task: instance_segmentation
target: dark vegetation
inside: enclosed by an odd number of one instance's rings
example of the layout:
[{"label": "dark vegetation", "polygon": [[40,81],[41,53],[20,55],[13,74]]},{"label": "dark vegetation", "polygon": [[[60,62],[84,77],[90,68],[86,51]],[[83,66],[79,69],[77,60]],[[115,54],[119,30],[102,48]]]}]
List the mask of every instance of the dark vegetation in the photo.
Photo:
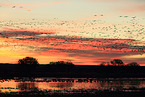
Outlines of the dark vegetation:
[{"label": "dark vegetation", "polygon": [[[37,77],[49,77],[66,78],[64,77],[71,78],[118,78],[134,78],[132,77],[139,78],[144,78],[145,76],[145,67],[140,66],[135,62],[124,64],[122,60],[118,59],[114,59],[113,61],[109,62],[104,62],[99,65],[94,66],[92,65],[75,65],[71,62],[60,61],[56,62],[50,62],[50,64],[45,64],[42,65],[38,63],[37,59],[30,57],[26,57],[24,58],[19,60],[18,63],[19,64],[0,64],[0,77],[1,79],[5,79],[17,77],[20,79],[24,77],[26,77],[30,78],[29,80],[34,78]],[[29,91],[5,93],[0,93],[1,97],[8,97],[12,96],[17,97],[33,97],[31,96],[38,97],[73,97],[77,96],[82,97],[89,97],[87,96],[94,97],[120,97],[124,96],[131,97],[131,96],[136,97],[140,97],[145,95],[145,91],[144,89],[141,91],[132,92],[126,91],[128,92],[120,91],[111,91],[107,90],[101,91],[96,90],[95,92],[92,88],[93,93],[89,90],[90,91],[85,90],[81,90],[81,92],[71,93],[59,93],[61,92],[55,93],[51,93],[51,91],[39,91],[35,90],[33,91]],[[20,83],[19,86],[23,90],[27,89],[27,84]],[[33,84],[32,83],[31,88],[35,88],[35,84]]]},{"label": "dark vegetation", "polygon": [[123,64],[125,63],[120,59],[114,59],[113,61],[107,62],[103,62],[99,65],[102,66],[141,66],[136,62],[132,62],[127,64]]},{"label": "dark vegetation", "polygon": [[21,65],[26,64],[33,64],[38,65],[39,64],[37,60],[38,59],[36,59],[32,57],[26,57],[22,59],[19,59],[18,64],[23,64]]},{"label": "dark vegetation", "polygon": [[15,97],[144,97],[145,93],[144,91],[138,92],[131,92],[115,91],[109,91],[105,90],[107,91],[97,91],[94,93],[92,93],[85,91],[81,93],[72,93],[68,94],[62,93],[56,93],[50,94],[52,93],[46,93],[42,91],[35,92],[35,90],[33,93],[33,91],[21,93],[9,93],[11,94],[5,93],[0,93],[1,97],[12,97],[10,96]]},{"label": "dark vegetation", "polygon": [[[96,66],[141,66],[136,62],[132,62],[127,64],[123,64],[125,63],[120,59],[114,59],[113,61],[107,62],[103,62],[100,64]],[[39,64],[39,63],[36,58],[30,57],[26,57],[22,59],[20,59],[18,60],[18,64],[21,64],[22,67],[23,65],[26,66],[38,66]],[[61,66],[72,65],[76,65],[74,64],[70,61],[67,62],[63,61],[59,61],[57,62],[50,62],[50,64],[44,64],[47,65]],[[4,63],[6,64],[10,64],[8,63]],[[1,64],[5,64],[3,63],[0,63]]]},{"label": "dark vegetation", "polygon": [[145,77],[145,67],[141,66],[135,62],[130,63],[126,64],[121,60],[119,59],[114,59],[113,61],[109,62],[104,62],[99,65],[75,65],[71,62],[60,61],[56,62],[50,62],[50,64],[40,65],[36,58],[30,57],[25,57],[25,58],[18,60],[18,64],[0,64],[0,76],[1,78],[8,77],[8,78],[11,77],[11,78],[16,77],[59,77],[78,78],[83,77],[92,78],[90,77],[95,78],[97,77],[102,78],[108,78],[113,77],[111,78],[116,78],[121,77],[119,78],[126,77]]}]

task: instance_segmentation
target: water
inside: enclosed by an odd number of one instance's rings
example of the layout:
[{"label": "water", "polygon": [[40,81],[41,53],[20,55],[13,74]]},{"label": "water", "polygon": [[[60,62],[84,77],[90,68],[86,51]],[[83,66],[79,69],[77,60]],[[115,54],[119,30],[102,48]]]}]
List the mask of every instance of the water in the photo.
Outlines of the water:
[{"label": "water", "polygon": [[16,78],[12,79],[6,79],[0,80],[0,92],[2,93],[15,92],[32,91],[39,91],[60,92],[68,92],[66,93],[78,92],[87,91],[91,92],[96,91],[102,91],[106,90],[113,91],[129,91],[131,92],[136,91],[140,91],[144,89],[145,89],[145,79],[143,78],[115,78],[117,79],[111,78],[106,78],[108,79],[103,78],[99,79],[95,78],[70,78],[37,78],[33,79],[25,78],[21,79],[19,78]]}]

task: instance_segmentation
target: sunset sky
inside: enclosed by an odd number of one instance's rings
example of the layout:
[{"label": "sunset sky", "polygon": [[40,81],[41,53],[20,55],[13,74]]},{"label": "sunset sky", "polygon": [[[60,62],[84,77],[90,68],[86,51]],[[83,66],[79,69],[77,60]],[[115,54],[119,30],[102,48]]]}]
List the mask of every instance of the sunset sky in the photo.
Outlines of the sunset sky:
[{"label": "sunset sky", "polygon": [[102,62],[109,62],[114,59],[122,59],[124,63],[138,62],[141,65],[145,65],[145,0],[0,0],[0,63],[17,63],[18,60],[27,56],[33,57],[37,59],[40,64],[49,64],[49,62],[62,61],[70,61],[77,65],[98,65]]}]

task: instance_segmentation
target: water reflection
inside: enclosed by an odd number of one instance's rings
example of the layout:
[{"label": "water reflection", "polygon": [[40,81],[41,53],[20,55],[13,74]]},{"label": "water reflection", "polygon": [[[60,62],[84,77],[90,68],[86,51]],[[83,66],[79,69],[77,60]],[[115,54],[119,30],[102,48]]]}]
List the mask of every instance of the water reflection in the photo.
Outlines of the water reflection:
[{"label": "water reflection", "polygon": [[1,81],[0,84],[0,92],[15,92],[20,91],[17,87],[17,82],[16,84],[14,80],[8,80],[6,81]]},{"label": "water reflection", "polygon": [[41,90],[58,90],[71,89],[74,85],[74,83],[72,82],[48,82],[50,83],[46,82],[42,82],[44,83],[38,83],[38,89]]},{"label": "water reflection", "polygon": [[135,79],[130,79],[124,80],[120,79],[116,80],[115,79],[111,80],[103,79],[94,79],[96,80],[90,82],[90,79],[61,79],[57,79],[43,78],[38,78],[40,79],[35,79],[32,81],[25,81],[21,82],[21,80],[17,81],[19,80],[10,79],[12,80],[4,80],[0,82],[0,92],[13,92],[22,91],[39,90],[48,90],[46,91],[53,90],[72,90],[76,89],[77,90],[84,89],[88,89],[105,90],[106,89],[114,91],[118,90],[131,89],[136,89],[145,88],[145,80]]},{"label": "water reflection", "polygon": [[33,82],[22,82],[24,83],[19,83],[17,84],[17,88],[21,90],[32,90],[37,89],[37,86],[35,85],[38,85]]},{"label": "water reflection", "polygon": [[68,82],[62,82],[58,83],[50,83],[49,85],[50,87],[54,87],[63,89],[67,89],[73,86],[74,83]]}]

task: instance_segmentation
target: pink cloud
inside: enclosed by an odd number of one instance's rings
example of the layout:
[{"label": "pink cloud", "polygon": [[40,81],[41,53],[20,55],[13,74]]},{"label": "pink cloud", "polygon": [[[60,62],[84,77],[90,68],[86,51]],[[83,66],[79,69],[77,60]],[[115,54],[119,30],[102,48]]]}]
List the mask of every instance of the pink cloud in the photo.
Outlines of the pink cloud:
[{"label": "pink cloud", "polygon": [[[104,61],[110,61],[114,58],[119,58],[126,61],[126,63],[132,62],[129,60],[131,59],[124,60],[126,59],[122,59],[122,56],[127,55],[139,54],[140,53],[145,52],[145,49],[142,49],[145,47],[137,46],[132,46],[127,44],[130,43],[137,43],[140,41],[130,40],[121,40],[111,39],[107,40],[101,39],[80,39],[76,37],[76,38],[67,37],[43,36],[45,37],[38,36],[36,35],[42,34],[38,32],[24,31],[19,30],[13,31],[15,30],[10,30],[10,32],[4,33],[1,34],[0,37],[2,37],[1,40],[3,40],[9,43],[16,43],[21,44],[22,48],[23,46],[29,49],[24,49],[26,50],[31,49],[33,50],[29,53],[33,53],[34,57],[37,56],[38,60],[39,58],[40,63],[48,63],[51,61],[56,61],[60,60],[71,59],[73,63],[85,65],[91,64],[91,65],[100,63]],[[138,62],[138,59],[134,60],[132,60]],[[2,38],[6,36],[8,37],[6,38]],[[9,45],[12,46],[14,45]]]},{"label": "pink cloud", "polygon": [[[32,39],[26,40],[20,41],[22,40],[20,40],[16,42],[25,43],[29,43],[37,46],[41,45],[39,46],[47,45],[48,47],[58,49],[56,48],[62,49],[66,49],[66,50],[70,49],[85,50],[97,50],[95,51],[110,53],[109,51],[117,51],[118,53],[127,52],[136,52],[140,51],[137,49],[140,47],[132,47],[126,44],[131,43],[139,43],[139,41],[127,40],[101,40],[100,38],[100,41],[93,39],[95,40],[75,40],[75,38],[73,39],[69,38],[67,39],[63,38],[47,37],[35,36],[35,34],[39,34],[44,32],[40,32],[29,30],[22,30],[16,29],[18,30],[14,29],[16,30],[10,29],[6,29],[4,30],[10,31],[13,33],[8,33],[4,34],[4,36],[11,37],[11,36],[14,37],[23,37],[21,36],[28,37],[30,34],[30,37],[34,37]],[[21,34],[21,32],[25,32],[25,35]],[[48,33],[52,34],[56,34],[54,33],[52,33],[48,32]]]}]

